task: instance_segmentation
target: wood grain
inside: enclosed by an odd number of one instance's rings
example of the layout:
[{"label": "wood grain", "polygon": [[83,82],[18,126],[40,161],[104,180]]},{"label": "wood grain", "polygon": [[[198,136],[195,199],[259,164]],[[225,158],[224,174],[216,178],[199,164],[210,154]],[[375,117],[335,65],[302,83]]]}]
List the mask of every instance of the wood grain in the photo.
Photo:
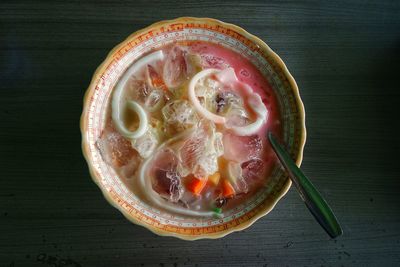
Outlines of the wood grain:
[{"label": "wood grain", "polygon": [[[400,229],[399,178],[400,168],[396,158],[400,150],[398,134],[400,51],[400,1],[193,1],[99,1],[0,1],[0,168],[0,266],[304,266],[400,266]],[[208,16],[237,24],[266,41],[283,59],[298,83],[305,106],[308,135],[302,168],[328,200],[344,227],[344,235],[335,241],[330,239],[312,218],[293,188],[270,214],[257,222],[250,228],[222,239],[187,242],[172,238],[158,237],[141,227],[130,224],[119,212],[107,203],[89,177],[88,170],[80,150],[79,118],[81,113],[83,95],[96,68],[106,56],[109,50],[131,33],[156,21],[181,16]]]}]

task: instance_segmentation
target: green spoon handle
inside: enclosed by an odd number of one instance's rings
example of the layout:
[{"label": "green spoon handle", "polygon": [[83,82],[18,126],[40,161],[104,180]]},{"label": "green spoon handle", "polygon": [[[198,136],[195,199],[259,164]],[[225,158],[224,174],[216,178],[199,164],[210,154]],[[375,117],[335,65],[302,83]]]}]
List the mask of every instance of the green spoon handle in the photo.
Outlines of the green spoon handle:
[{"label": "green spoon handle", "polygon": [[315,218],[330,236],[331,238],[335,238],[339,236],[343,233],[342,229],[331,208],[311,182],[297,166],[283,147],[278,142],[271,132],[269,132],[268,137],[271,144],[279,159],[286,170],[304,202]]}]

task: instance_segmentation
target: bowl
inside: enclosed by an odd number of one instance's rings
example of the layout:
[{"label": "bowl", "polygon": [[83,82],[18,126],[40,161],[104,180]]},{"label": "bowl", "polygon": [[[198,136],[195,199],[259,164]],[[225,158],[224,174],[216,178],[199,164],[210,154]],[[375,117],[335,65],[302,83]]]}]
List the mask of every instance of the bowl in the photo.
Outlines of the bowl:
[{"label": "bowl", "polygon": [[177,19],[158,22],[151,25],[134,33],[110,52],[105,60],[97,69],[85,94],[81,119],[82,146],[83,154],[88,164],[92,179],[99,187],[110,204],[122,212],[125,217],[134,223],[145,227],[155,233],[162,236],[171,236],[187,240],[194,240],[204,238],[219,238],[235,231],[243,230],[271,211],[279,200],[284,196],[291,186],[291,181],[277,163],[269,178],[267,186],[258,192],[248,201],[236,207],[221,218],[197,218],[178,216],[161,211],[144,203],[130,191],[119,178],[117,174],[103,161],[96,148],[95,143],[105,125],[105,111],[113,89],[120,77],[133,61],[143,54],[178,40],[204,40],[227,46],[248,58],[262,73],[267,78],[277,97],[282,120],[283,141],[297,164],[301,164],[306,135],[304,109],[296,83],[283,62],[262,40],[235,25],[209,18],[182,17]]}]

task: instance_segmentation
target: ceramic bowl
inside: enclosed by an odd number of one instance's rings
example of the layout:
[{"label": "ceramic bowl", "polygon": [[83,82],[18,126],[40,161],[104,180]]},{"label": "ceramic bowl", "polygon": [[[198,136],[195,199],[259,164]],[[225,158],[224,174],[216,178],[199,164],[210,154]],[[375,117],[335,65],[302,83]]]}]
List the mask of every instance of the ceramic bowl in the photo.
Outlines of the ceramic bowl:
[{"label": "ceramic bowl", "polygon": [[233,232],[245,229],[257,220],[271,211],[276,204],[286,193],[291,185],[291,181],[278,165],[274,167],[267,186],[262,189],[249,200],[225,214],[223,218],[214,218],[206,219],[181,217],[162,212],[155,207],[150,207],[134,195],[121,181],[116,173],[103,161],[96,148],[95,143],[104,126],[106,107],[110,100],[111,93],[118,80],[131,63],[143,54],[177,40],[203,40],[224,45],[238,52],[248,58],[266,77],[277,96],[282,120],[283,134],[283,139],[291,154],[296,161],[297,165],[301,164],[306,133],[305,128],[304,109],[296,83],[283,62],[262,40],[235,25],[208,18],[184,17],[172,20],[158,22],[134,33],[110,52],[104,62],[99,66],[94,75],[84,98],[84,106],[81,119],[82,147],[83,153],[87,161],[92,179],[99,187],[108,201],[134,223],[145,227],[158,235],[167,236],[172,236],[187,240],[192,240],[204,238],[219,238]]}]

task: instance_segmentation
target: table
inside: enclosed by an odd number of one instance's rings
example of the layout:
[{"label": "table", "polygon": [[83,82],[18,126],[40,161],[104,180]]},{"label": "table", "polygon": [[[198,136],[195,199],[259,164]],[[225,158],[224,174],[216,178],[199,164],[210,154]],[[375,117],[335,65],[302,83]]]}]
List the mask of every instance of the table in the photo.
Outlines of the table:
[{"label": "table", "polygon": [[[3,0],[0,4],[0,141],[0,266],[391,266],[400,265],[400,165],[395,157],[400,153],[398,125],[400,54],[400,1],[194,1],[122,1],[15,1]],[[144,228],[131,224],[115,209],[108,204],[91,180],[80,149],[81,136],[79,126],[83,95],[97,66],[104,60],[108,52],[131,33],[154,22],[181,16],[208,16],[239,25],[266,41],[282,58],[297,81],[306,110],[307,139],[302,167],[334,209],[344,228],[344,236],[332,241],[314,220],[293,188],[268,216],[261,219],[245,231],[232,234],[222,239],[188,242],[172,238],[156,236]]]}]

